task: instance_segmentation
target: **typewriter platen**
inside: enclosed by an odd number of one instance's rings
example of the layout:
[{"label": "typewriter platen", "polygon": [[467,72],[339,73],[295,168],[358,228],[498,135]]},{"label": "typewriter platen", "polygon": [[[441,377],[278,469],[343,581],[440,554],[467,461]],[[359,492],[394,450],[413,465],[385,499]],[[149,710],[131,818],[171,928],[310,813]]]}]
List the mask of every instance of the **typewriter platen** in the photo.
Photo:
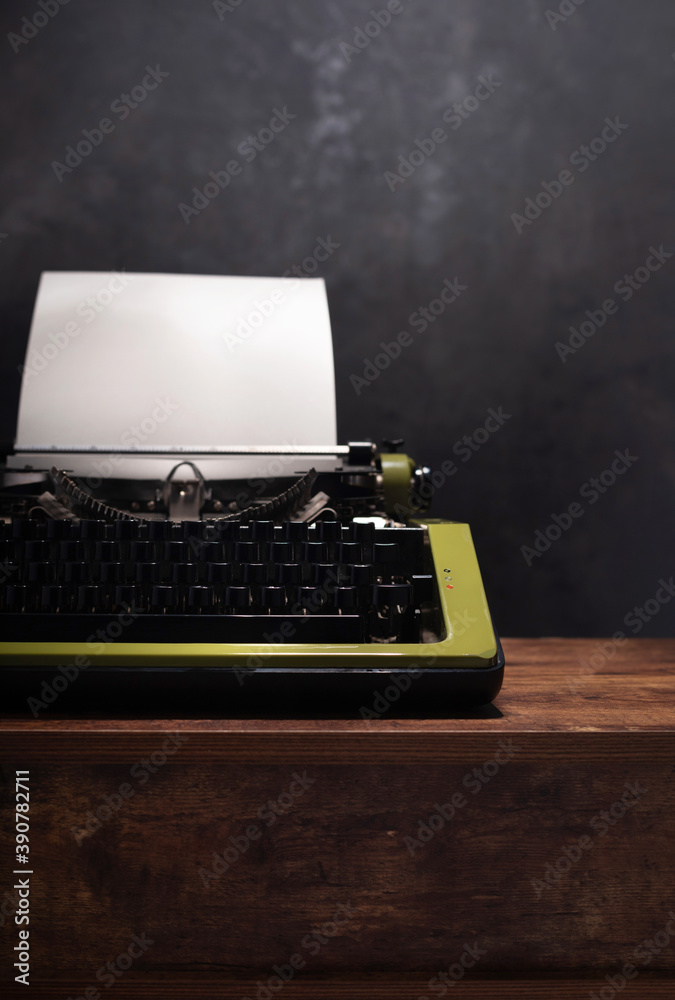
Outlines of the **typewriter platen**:
[{"label": "typewriter platen", "polygon": [[[181,709],[202,714],[347,710],[366,717],[403,710],[432,714],[490,701],[500,690],[504,665],[501,648],[493,628],[468,525],[428,517],[429,471],[398,451],[400,443],[298,444],[117,445],[24,444],[5,457],[0,494],[0,680],[6,701],[18,710],[88,710],[161,711]],[[112,475],[96,475],[105,466]]]}]

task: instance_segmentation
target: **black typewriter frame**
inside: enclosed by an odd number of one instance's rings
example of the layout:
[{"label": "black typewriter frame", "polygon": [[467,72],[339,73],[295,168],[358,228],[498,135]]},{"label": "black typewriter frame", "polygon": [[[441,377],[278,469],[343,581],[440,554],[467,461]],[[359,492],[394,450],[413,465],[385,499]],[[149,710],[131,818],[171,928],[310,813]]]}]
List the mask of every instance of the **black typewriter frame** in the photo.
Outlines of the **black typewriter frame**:
[{"label": "black typewriter frame", "polygon": [[[263,666],[249,670],[243,680],[232,668],[210,667],[154,667],[91,666],[58,696],[51,711],[49,707],[42,717],[72,714],[95,716],[152,717],[253,717],[340,716],[376,720],[380,717],[447,717],[491,703],[502,687],[505,657],[497,636],[498,656],[494,667],[476,668],[419,667],[412,676],[405,670],[375,668],[371,666],[343,668]],[[28,698],[37,698],[44,682],[49,684],[60,674],[56,667],[7,665],[0,667],[0,699],[8,712],[26,714],[29,710]]]}]

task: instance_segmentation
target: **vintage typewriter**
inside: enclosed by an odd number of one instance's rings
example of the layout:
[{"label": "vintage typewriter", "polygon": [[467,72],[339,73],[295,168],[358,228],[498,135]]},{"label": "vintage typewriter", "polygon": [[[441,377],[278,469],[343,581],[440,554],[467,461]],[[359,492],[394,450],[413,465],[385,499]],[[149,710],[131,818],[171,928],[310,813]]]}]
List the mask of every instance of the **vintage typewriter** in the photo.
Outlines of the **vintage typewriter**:
[{"label": "vintage typewriter", "polygon": [[[24,370],[17,443],[5,456],[0,483],[0,681],[4,702],[21,711],[191,711],[206,715],[239,712],[350,711],[369,719],[390,711],[443,712],[491,701],[500,689],[504,662],[488,608],[468,525],[427,517],[431,473],[398,451],[402,442],[334,444],[334,390],[324,282],[210,277],[206,276],[43,274]],[[260,392],[260,365],[277,402],[262,415],[241,413],[242,401]],[[298,386],[285,384],[283,371],[273,381],[275,349],[293,366],[298,353],[309,370],[296,373]],[[197,342],[205,358],[194,358],[195,336],[188,318],[174,328],[163,326],[178,314],[189,318],[191,302],[203,322]],[[295,398],[306,377],[319,382],[310,401]],[[188,443],[198,421],[208,423],[207,444]],[[212,427],[224,408],[240,429]],[[214,399],[220,377],[237,399]],[[85,319],[69,339],[64,334],[73,315]],[[131,427],[129,416],[145,411],[154,415]],[[91,439],[101,433],[115,434],[116,445]],[[166,444],[169,433],[184,443]],[[260,332],[236,340],[248,328]]]}]

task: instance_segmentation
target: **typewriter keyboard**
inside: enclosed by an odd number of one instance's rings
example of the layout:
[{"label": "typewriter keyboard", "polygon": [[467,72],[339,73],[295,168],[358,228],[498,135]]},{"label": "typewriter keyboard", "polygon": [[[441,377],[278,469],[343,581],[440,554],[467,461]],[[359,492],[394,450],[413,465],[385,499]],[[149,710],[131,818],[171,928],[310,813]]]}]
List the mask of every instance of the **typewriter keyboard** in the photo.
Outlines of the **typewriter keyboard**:
[{"label": "typewriter keyboard", "polygon": [[0,637],[5,641],[86,641],[121,615],[129,622],[128,641],[138,642],[307,643],[387,643],[437,641],[442,629],[431,556],[424,528],[375,527],[372,523],[323,520],[309,526],[305,522],[231,521],[46,520],[23,517],[0,522]]}]

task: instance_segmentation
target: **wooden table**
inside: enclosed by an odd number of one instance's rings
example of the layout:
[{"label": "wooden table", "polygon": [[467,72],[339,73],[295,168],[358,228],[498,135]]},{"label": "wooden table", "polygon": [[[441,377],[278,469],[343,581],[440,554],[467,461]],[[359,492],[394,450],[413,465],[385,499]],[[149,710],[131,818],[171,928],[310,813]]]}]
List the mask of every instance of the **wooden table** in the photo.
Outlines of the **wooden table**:
[{"label": "wooden table", "polygon": [[[239,720],[8,718],[0,723],[4,781],[1,898],[12,885],[14,769],[31,769],[31,987],[14,986],[6,995],[64,998],[96,994],[121,998],[271,998],[283,987],[283,997],[435,998],[456,983],[465,997],[610,997],[673,998],[675,992],[675,892],[675,640],[631,640],[618,646],[600,640],[506,640],[506,683],[495,705],[460,718],[420,720],[396,717],[396,705],[379,719]],[[3,982],[12,981],[10,953],[19,929],[8,919],[0,929]]]}]

